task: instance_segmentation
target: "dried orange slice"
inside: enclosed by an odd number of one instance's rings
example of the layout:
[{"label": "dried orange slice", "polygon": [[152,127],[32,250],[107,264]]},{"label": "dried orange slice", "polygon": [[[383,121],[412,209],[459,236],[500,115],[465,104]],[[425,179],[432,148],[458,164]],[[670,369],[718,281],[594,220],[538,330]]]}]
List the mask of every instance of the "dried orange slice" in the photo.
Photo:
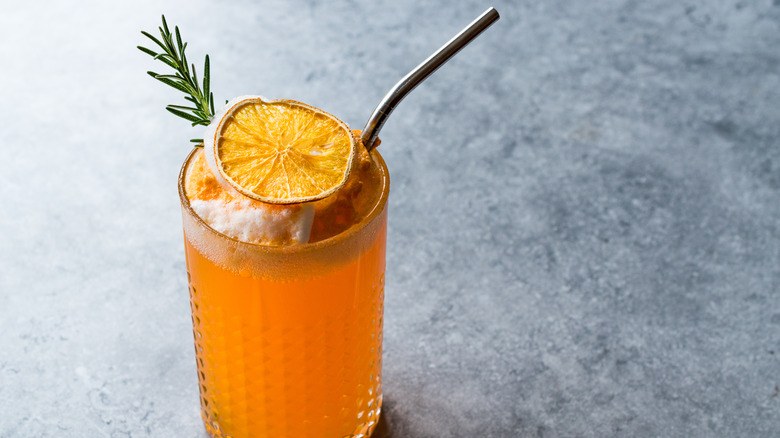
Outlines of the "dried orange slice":
[{"label": "dried orange slice", "polygon": [[221,183],[226,184],[246,196],[266,203],[281,204],[301,203],[321,199],[333,193],[345,184],[349,176],[357,148],[358,140],[346,124],[330,114],[308,105],[290,100],[269,100],[261,96],[242,96],[231,101],[216,115],[207,129],[204,139],[204,150],[207,160]]}]

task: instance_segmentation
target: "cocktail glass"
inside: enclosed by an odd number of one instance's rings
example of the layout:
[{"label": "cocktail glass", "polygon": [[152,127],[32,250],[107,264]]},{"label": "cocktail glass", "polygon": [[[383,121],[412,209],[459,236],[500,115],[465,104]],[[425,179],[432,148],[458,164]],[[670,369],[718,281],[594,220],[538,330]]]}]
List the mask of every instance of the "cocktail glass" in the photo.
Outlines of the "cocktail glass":
[{"label": "cocktail glass", "polygon": [[187,158],[180,173],[179,185],[202,417],[210,437],[366,437],[376,426],[382,403],[381,368],[385,257],[389,179],[386,165],[376,150],[371,151],[371,165],[376,168],[376,187],[362,187],[373,192],[373,204],[358,222],[339,234],[317,242],[285,247],[272,247],[243,242],[215,231],[194,213],[188,198],[185,181],[188,169],[200,151],[196,148]]}]

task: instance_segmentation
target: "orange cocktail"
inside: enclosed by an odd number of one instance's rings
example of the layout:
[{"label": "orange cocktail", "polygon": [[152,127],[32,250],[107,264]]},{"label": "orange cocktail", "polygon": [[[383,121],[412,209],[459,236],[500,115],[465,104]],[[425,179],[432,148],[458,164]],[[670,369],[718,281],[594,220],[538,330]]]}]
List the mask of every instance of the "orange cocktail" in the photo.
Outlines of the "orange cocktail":
[{"label": "orange cocktail", "polygon": [[278,247],[247,243],[217,232],[198,216],[191,206],[187,186],[187,173],[202,152],[196,150],[189,156],[182,169],[179,186],[183,215],[186,255],[202,413],[209,435],[213,437],[357,437],[370,435],[378,419],[382,401],[381,379],[382,333],[388,182],[387,168],[376,150],[370,153],[370,166],[363,165],[359,193],[350,195],[355,208],[346,226],[337,204],[323,206],[322,220],[313,224],[310,243]]}]

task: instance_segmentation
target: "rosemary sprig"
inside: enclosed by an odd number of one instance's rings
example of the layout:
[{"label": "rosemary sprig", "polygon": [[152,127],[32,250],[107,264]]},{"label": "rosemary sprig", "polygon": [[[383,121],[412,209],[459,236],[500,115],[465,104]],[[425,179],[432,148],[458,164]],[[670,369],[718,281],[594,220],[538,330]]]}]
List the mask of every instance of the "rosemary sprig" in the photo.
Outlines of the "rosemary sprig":
[{"label": "rosemary sprig", "polygon": [[[139,50],[162,62],[175,70],[173,75],[160,74],[150,71],[146,72],[152,77],[186,94],[185,99],[195,106],[167,105],[166,110],[191,122],[192,126],[200,125],[207,126],[215,114],[213,94],[210,90],[210,76],[209,55],[205,56],[203,79],[201,89],[197,76],[194,63],[189,67],[185,52],[188,43],[182,41],[178,26],[174,27],[176,41],[174,46],[173,38],[163,14],[162,19],[162,27],[158,27],[161,36],[160,40],[144,30],[140,32],[159,46],[163,51],[159,53],[145,47],[137,46]],[[199,147],[203,146],[203,139],[191,139]]]}]

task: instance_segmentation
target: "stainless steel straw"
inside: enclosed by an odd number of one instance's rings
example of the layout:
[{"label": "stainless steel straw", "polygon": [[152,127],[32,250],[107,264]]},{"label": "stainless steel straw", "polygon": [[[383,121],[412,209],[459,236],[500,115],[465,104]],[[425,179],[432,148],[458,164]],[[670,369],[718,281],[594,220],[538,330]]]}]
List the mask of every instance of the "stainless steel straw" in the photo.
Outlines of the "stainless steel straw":
[{"label": "stainless steel straw", "polygon": [[371,115],[362,132],[361,139],[363,143],[369,151],[374,147],[374,143],[387,118],[405,96],[459,51],[500,18],[498,12],[491,7],[409,73],[405,76],[387,93]]}]

